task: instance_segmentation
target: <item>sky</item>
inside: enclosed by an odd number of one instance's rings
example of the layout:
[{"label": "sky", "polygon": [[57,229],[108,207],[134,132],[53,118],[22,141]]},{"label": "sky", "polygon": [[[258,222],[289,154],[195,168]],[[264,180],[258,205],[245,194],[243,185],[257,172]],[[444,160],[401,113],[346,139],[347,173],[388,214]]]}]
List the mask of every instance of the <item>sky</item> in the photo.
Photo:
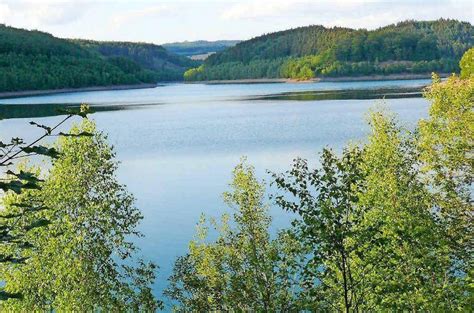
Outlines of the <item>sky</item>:
[{"label": "sky", "polygon": [[0,0],[0,23],[19,28],[35,29],[51,33],[58,37],[103,40],[149,42],[158,44],[181,41],[233,39],[245,40],[263,34],[306,25],[342,26],[353,28],[366,28],[371,29],[409,19],[430,20],[441,18],[451,18],[474,23],[474,0],[292,0],[153,0],[137,0],[133,1],[117,0],[72,0],[68,1],[52,0]]}]

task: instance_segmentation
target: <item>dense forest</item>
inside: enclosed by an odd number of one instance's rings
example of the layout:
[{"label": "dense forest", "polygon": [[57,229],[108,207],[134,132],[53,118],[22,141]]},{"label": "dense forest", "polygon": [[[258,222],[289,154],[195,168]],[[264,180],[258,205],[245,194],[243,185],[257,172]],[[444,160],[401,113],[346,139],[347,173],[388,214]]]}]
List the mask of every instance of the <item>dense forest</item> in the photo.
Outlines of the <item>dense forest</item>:
[{"label": "dense forest", "polygon": [[73,40],[77,43],[84,47],[95,50],[103,56],[107,57],[109,61],[126,71],[138,66],[147,70],[154,72],[155,80],[161,81],[164,80],[182,80],[185,69],[198,65],[199,63],[188,58],[170,52],[162,46],[145,43],[121,42],[103,42],[87,40]]},{"label": "dense forest", "polygon": [[199,55],[217,52],[224,50],[229,47],[234,46],[241,41],[235,40],[228,40],[208,41],[200,40],[198,41],[193,41],[177,42],[173,43],[163,44],[163,47],[169,51],[176,54],[190,57],[191,56]]},{"label": "dense forest", "polygon": [[181,80],[185,69],[198,65],[191,60],[168,52],[160,46],[149,44],[99,42],[68,40],[57,38],[47,33],[36,31],[31,31],[0,25],[0,91],[14,91],[52,89],[148,83],[167,80]]},{"label": "dense forest", "polygon": [[474,29],[470,23],[441,19],[436,21],[407,21],[370,31],[363,29],[356,30],[347,28],[315,26],[303,27],[265,35],[240,43],[233,47],[211,56],[200,67],[192,69],[185,73],[185,80],[205,80],[259,78],[283,78],[306,79],[323,76],[347,76],[400,74],[442,72],[446,73],[459,71],[459,61],[464,52],[474,45]]}]

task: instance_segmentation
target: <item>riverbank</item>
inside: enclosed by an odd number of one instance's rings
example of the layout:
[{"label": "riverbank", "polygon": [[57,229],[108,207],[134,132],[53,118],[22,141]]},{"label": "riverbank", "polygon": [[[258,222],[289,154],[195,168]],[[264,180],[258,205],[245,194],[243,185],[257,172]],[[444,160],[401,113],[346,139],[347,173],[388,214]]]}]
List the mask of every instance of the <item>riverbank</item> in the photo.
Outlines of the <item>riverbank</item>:
[{"label": "riverbank", "polygon": [[22,91],[4,92],[0,92],[0,99],[11,98],[15,98],[33,96],[50,95],[54,94],[69,93],[79,92],[96,91],[119,90],[137,89],[154,88],[158,86],[158,84],[138,84],[134,85],[124,85],[102,86],[75,88],[52,89],[44,90],[30,90]]},{"label": "riverbank", "polygon": [[[299,80],[283,78],[274,78],[252,79],[224,80],[196,81],[190,82],[185,82],[191,84],[207,84],[211,85],[218,84],[250,84],[273,83],[296,83],[301,84],[321,82],[340,82],[363,81],[372,81],[395,80],[406,80],[427,79],[431,79],[431,74],[394,74],[390,75],[380,75],[358,76],[330,77],[325,77],[315,78],[307,80]],[[446,73],[441,73],[440,76],[443,77],[447,77],[452,74]]]}]

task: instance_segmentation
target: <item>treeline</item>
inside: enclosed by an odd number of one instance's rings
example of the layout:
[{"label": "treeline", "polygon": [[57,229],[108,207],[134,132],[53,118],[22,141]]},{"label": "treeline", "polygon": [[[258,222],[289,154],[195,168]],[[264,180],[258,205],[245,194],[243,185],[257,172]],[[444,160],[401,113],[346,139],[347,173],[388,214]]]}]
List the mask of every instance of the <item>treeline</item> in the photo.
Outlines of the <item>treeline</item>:
[{"label": "treeline", "polygon": [[195,68],[187,70],[184,74],[184,79],[188,81],[195,80],[201,81],[202,80],[219,80],[223,77],[229,77],[226,79],[230,79],[263,78],[261,77],[270,78],[276,78],[281,77],[281,67],[285,60],[283,59],[276,59],[274,60],[259,60],[251,61],[245,64],[241,62],[228,62],[214,66],[213,66],[211,71],[205,65]]},{"label": "treeline", "polygon": [[[190,80],[264,78],[270,60],[286,60],[281,63],[278,77],[305,79],[317,76],[348,76],[401,73],[429,73],[433,71],[459,72],[458,63],[463,53],[474,44],[474,30],[471,23],[440,19],[436,21],[408,21],[380,28],[372,31],[343,28],[326,28],[322,26],[308,26],[266,35],[242,42],[233,47],[211,56],[206,61],[198,73],[189,72],[184,78]],[[229,75],[221,70],[227,66],[240,67],[231,71]]]},{"label": "treeline", "polygon": [[155,82],[155,74],[143,71],[141,69],[137,72],[132,71],[128,72],[113,64],[113,60],[109,62],[96,58],[78,58],[74,56],[26,56],[13,53],[0,55],[0,91],[11,91],[34,90],[49,89],[72,88],[128,84],[151,83]]},{"label": "treeline", "polygon": [[310,56],[288,59],[282,65],[279,72],[281,77],[304,80],[320,76],[325,77],[355,76],[378,75],[403,74],[424,74],[433,72],[444,73],[452,73],[459,72],[458,60],[454,59],[446,59],[444,58],[426,61],[395,61],[375,62],[365,61],[355,62],[339,61],[317,55],[318,56]]},{"label": "treeline", "polygon": [[170,54],[162,47],[149,44],[88,42],[74,41],[56,38],[47,33],[13,28],[0,24],[0,91],[14,91],[84,87],[148,83],[170,80],[181,80],[185,70],[198,64],[183,57]]}]

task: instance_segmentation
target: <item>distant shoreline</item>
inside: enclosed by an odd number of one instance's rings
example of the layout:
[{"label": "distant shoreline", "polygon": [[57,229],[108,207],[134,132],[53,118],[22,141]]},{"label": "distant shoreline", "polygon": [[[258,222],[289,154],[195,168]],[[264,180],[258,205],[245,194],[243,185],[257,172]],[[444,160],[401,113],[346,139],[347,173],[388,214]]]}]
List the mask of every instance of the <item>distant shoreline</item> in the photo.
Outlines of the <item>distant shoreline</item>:
[{"label": "distant shoreline", "polygon": [[138,84],[134,85],[123,85],[101,86],[74,88],[53,89],[41,90],[30,90],[22,91],[4,92],[0,92],[0,99],[11,98],[15,98],[33,96],[51,95],[55,94],[68,93],[80,92],[95,91],[120,90],[138,89],[153,88],[158,86],[158,84]]},{"label": "distant shoreline", "polygon": [[[192,84],[206,84],[210,85],[227,84],[248,84],[271,83],[296,83],[301,84],[321,82],[339,82],[362,81],[371,81],[394,80],[406,80],[427,79],[431,79],[431,74],[394,74],[390,75],[381,75],[359,76],[330,77],[315,78],[308,80],[299,80],[283,78],[273,78],[251,79],[225,80],[196,81],[194,81],[185,83]],[[442,77],[447,77],[452,74],[443,73],[439,74]]]},{"label": "distant shoreline", "polygon": [[[431,79],[432,75],[431,73],[429,74],[402,74],[380,75],[358,76],[336,77],[325,77],[320,79],[319,81],[324,82],[333,82],[356,81],[370,81],[393,80],[406,80],[427,79]],[[449,73],[438,73],[439,76],[443,78],[452,75]]]},{"label": "distant shoreline", "polygon": [[[315,78],[308,80],[300,80],[281,78],[244,79],[234,80],[220,80],[202,81],[184,82],[187,84],[205,84],[210,85],[233,84],[259,84],[282,83],[289,83],[304,84],[322,82],[340,82],[363,81],[403,80],[427,79],[431,78],[431,74],[395,74],[391,75],[356,76],[336,77],[327,77]],[[0,99],[25,97],[32,96],[42,96],[66,93],[84,92],[93,91],[126,90],[153,88],[159,86],[159,82],[155,84],[118,85],[106,86],[100,86],[76,88],[50,89],[46,90],[33,90],[4,92],[0,92]],[[441,73],[439,77],[447,77],[451,75],[447,73]]]}]

